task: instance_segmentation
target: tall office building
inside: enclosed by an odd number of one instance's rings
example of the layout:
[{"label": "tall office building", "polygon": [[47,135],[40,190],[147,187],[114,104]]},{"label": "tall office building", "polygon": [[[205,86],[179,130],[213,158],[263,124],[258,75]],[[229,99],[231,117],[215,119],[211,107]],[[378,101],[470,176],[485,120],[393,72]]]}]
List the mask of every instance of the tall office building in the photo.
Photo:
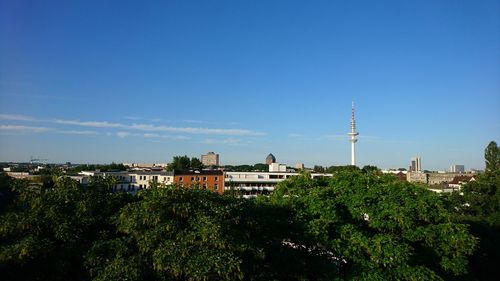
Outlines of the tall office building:
[{"label": "tall office building", "polygon": [[271,153],[266,157],[266,161],[265,161],[267,165],[269,165],[273,163],[276,163],[276,159],[274,155]]},{"label": "tall office building", "polygon": [[463,165],[457,165],[455,164],[450,166],[450,172],[455,173],[465,173],[465,166]]},{"label": "tall office building", "polygon": [[357,136],[360,134],[356,131],[355,114],[354,102],[352,102],[352,106],[351,123],[351,130],[349,134],[348,132],[348,136],[351,138],[349,140],[351,144],[351,165],[355,166],[356,164],[355,145],[355,144],[357,141]]},{"label": "tall office building", "polygon": [[411,162],[410,171],[415,172],[420,172],[422,171],[421,164],[421,158],[419,157],[413,157],[412,159],[411,157]]},{"label": "tall office building", "polygon": [[201,161],[204,166],[219,166],[219,154],[215,154],[214,152],[209,152],[206,154],[201,156]]}]

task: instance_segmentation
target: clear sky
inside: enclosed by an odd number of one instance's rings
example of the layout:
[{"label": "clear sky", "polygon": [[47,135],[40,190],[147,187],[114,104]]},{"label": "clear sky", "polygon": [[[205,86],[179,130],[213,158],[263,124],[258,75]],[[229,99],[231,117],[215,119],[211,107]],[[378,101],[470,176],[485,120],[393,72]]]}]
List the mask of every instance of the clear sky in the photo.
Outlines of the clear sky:
[{"label": "clear sky", "polygon": [[279,162],[291,165],[301,161],[307,165],[342,165],[350,163],[350,145],[348,141],[351,101],[355,102],[359,138],[357,149],[359,165],[371,164],[384,168],[408,167],[411,156],[420,155],[424,169],[445,170],[452,164],[464,164],[467,168],[484,168],[483,150],[490,140],[500,141],[500,1],[481,0],[349,1],[233,1],[134,1],[0,0],[0,161],[28,161],[31,155],[46,158],[50,162],[98,163],[121,162],[169,162],[174,155],[199,156],[209,151],[219,152],[222,164],[251,164],[263,161],[271,151]]}]

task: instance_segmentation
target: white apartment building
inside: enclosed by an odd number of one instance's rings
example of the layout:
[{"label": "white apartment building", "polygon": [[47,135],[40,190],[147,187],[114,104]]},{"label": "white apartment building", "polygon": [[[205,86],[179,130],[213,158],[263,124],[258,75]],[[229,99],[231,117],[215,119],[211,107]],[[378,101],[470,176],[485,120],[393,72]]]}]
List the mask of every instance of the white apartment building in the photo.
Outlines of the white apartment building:
[{"label": "white apartment building", "polygon": [[[253,198],[259,195],[267,195],[274,190],[277,184],[291,177],[298,176],[300,173],[282,172],[225,172],[225,191],[231,191],[229,190],[237,191],[243,198]],[[315,173],[310,175],[312,178],[319,177],[332,177],[332,174],[325,174]]]},{"label": "white apartment building", "polygon": [[152,184],[157,183],[161,185],[172,185],[174,182],[174,173],[170,171],[127,171],[111,172],[89,171],[83,171],[79,173],[82,176],[90,177],[91,176],[114,177],[117,181],[113,191],[121,190],[134,193],[141,189],[150,188]]}]

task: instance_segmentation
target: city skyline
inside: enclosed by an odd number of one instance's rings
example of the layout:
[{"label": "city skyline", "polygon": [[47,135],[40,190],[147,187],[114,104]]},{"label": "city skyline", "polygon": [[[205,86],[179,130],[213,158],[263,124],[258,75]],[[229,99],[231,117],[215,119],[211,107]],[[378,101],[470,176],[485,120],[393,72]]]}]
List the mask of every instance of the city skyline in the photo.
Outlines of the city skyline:
[{"label": "city skyline", "polygon": [[30,156],[38,156],[52,162],[99,163],[122,162],[168,162],[176,155],[199,156],[209,151],[218,152],[222,164],[260,164],[271,151],[280,163],[332,166],[350,164],[349,125],[352,101],[356,102],[356,128],[360,133],[356,147],[357,166],[375,165],[381,168],[408,168],[411,157],[418,155],[423,161],[422,169],[444,170],[454,163],[464,164],[467,169],[484,169],[484,149],[491,140],[500,141],[500,20],[498,16],[500,5],[497,1],[466,2],[446,1],[367,1],[360,4],[327,2],[306,3],[290,1],[214,2],[196,1],[138,4],[115,2],[100,5],[98,1],[40,3],[29,1],[0,1],[0,51],[0,161],[29,161]]}]

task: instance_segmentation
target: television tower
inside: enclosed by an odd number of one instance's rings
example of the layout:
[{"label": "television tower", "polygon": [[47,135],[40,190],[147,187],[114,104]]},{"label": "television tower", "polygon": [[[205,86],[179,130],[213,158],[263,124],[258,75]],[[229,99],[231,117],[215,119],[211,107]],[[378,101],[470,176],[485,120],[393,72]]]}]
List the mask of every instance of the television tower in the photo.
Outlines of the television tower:
[{"label": "television tower", "polygon": [[357,141],[357,136],[360,134],[356,131],[355,116],[355,111],[354,102],[352,102],[352,106],[351,123],[351,132],[347,134],[350,136],[351,150],[351,165],[355,166],[356,165],[355,148],[355,144]]}]

